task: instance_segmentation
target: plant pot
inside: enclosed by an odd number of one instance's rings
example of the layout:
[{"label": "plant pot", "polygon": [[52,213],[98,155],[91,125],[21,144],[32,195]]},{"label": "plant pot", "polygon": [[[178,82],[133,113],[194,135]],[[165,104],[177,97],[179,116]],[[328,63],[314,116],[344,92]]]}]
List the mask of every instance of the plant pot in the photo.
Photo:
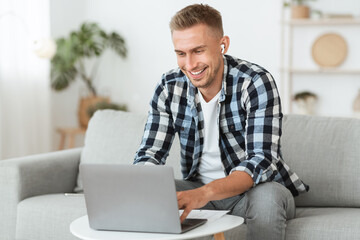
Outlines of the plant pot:
[{"label": "plant pot", "polygon": [[316,108],[317,98],[310,96],[308,97],[302,98],[295,101],[295,102],[297,106],[298,110],[297,114],[312,115],[314,115],[316,111],[315,108]]},{"label": "plant pot", "polygon": [[84,97],[79,100],[78,113],[78,119],[80,127],[86,129],[88,125],[88,123],[90,119],[88,112],[89,107],[96,104],[100,102],[105,102],[109,103],[110,102],[110,98],[108,97],[92,96],[88,96],[90,97]]},{"label": "plant pot", "polygon": [[310,14],[310,8],[308,6],[302,5],[295,5],[291,6],[291,18],[294,19],[300,19],[309,18]]}]

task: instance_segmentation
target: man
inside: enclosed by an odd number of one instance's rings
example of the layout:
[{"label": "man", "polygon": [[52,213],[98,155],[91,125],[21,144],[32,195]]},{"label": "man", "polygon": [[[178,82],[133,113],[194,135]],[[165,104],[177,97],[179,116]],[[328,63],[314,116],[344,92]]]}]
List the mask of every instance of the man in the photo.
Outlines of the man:
[{"label": "man", "polygon": [[164,74],[161,81],[157,86],[151,104],[142,142],[135,158],[135,164],[165,164],[175,133],[179,133],[181,149],[181,164],[184,180],[177,180],[176,184],[179,209],[185,209],[180,221],[185,219],[192,209],[201,208],[230,210],[231,214],[244,217],[247,225],[249,239],[285,239],[285,221],[295,216],[295,206],[293,197],[309,189],[289,168],[282,159],[280,147],[281,123],[282,116],[279,96],[275,82],[270,74],[263,68],[255,64],[226,55],[230,41],[228,36],[224,36],[221,16],[218,11],[207,5],[195,4],[178,11],[170,23],[171,34],[179,68]]}]

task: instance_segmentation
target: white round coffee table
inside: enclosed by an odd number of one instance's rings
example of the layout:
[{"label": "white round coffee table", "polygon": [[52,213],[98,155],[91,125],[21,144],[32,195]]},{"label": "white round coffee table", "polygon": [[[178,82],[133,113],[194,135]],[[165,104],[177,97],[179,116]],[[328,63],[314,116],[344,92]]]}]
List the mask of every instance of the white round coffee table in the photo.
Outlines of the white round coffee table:
[{"label": "white round coffee table", "polygon": [[241,217],[230,215],[226,215],[214,221],[205,223],[205,224],[194,229],[188,232],[181,234],[170,234],[148,233],[131,232],[109,231],[100,231],[94,230],[89,227],[88,217],[86,215],[75,220],[71,223],[70,228],[71,233],[77,237],[84,240],[122,240],[164,240],[187,239],[211,235],[223,232],[234,228],[241,225],[245,220]]}]

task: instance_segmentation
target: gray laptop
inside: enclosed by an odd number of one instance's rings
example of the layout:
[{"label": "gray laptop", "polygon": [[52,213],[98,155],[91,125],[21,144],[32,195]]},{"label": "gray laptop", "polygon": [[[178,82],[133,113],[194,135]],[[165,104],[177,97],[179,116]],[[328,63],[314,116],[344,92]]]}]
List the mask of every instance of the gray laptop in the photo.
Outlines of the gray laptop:
[{"label": "gray laptop", "polygon": [[173,233],[182,233],[190,230],[205,223],[207,219],[186,219],[181,225],[180,221],[175,186],[174,176],[172,168],[167,166],[121,165],[123,164],[81,164],[80,167],[90,228],[98,230],[133,231],[140,232]]}]

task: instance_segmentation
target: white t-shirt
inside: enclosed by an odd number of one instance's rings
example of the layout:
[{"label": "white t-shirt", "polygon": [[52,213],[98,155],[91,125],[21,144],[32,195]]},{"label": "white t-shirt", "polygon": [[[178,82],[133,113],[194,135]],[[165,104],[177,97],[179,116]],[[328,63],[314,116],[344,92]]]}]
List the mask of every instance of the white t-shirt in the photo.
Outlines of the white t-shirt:
[{"label": "white t-shirt", "polygon": [[214,180],[225,177],[224,167],[221,161],[221,156],[219,146],[219,129],[217,121],[218,110],[219,106],[218,101],[220,94],[220,92],[212,99],[208,102],[205,101],[202,95],[199,90],[199,96],[202,110],[204,118],[204,145],[201,158],[200,163],[198,168],[199,178],[202,182],[206,184]]}]

